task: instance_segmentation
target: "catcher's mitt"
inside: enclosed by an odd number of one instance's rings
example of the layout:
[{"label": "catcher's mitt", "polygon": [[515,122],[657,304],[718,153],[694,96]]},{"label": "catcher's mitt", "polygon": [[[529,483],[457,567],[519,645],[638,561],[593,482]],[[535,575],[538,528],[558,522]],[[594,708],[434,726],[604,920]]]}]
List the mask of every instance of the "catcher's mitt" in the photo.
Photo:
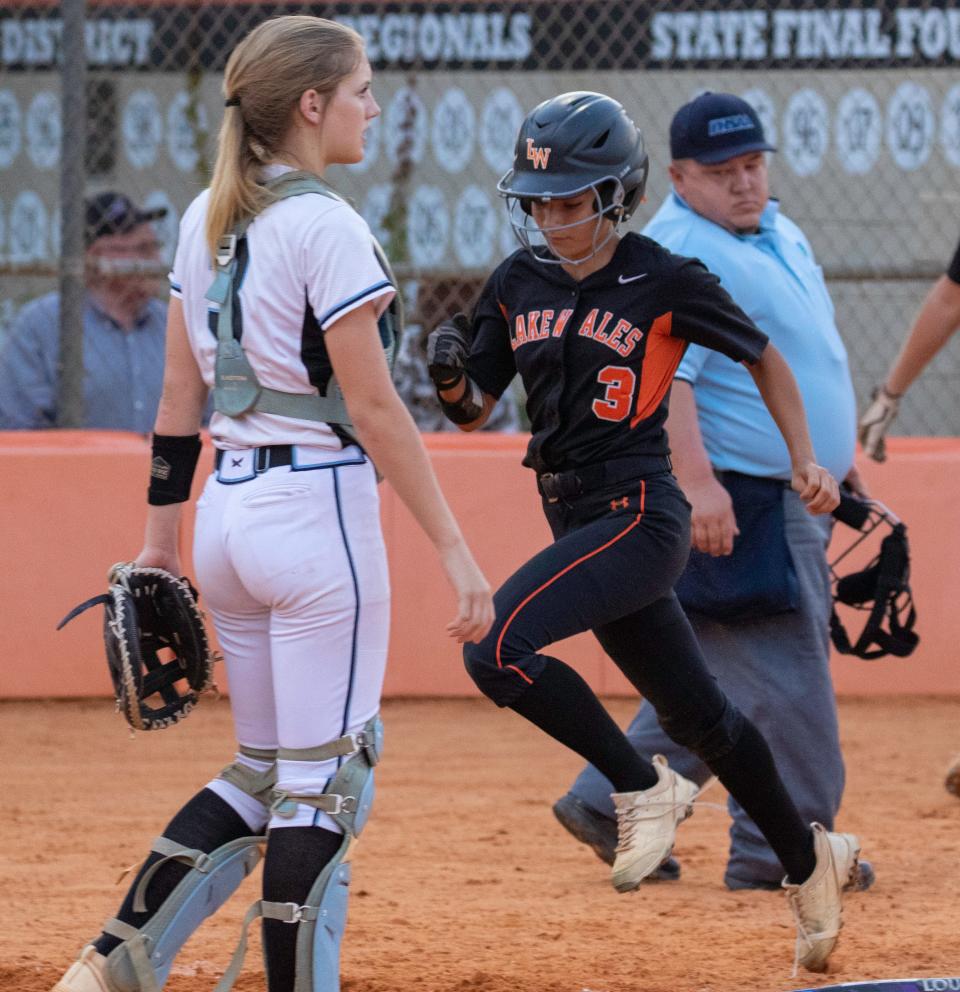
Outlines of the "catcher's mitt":
[{"label": "catcher's mitt", "polygon": [[116,696],[117,707],[133,729],[152,730],[170,726],[186,716],[198,701],[198,694],[213,687],[213,665],[217,658],[211,650],[195,591],[187,579],[179,578],[160,568],[135,566],[131,563],[118,563],[108,573],[109,591],[78,605],[58,624],[58,630],[82,612],[96,605],[105,605],[104,638],[108,665]]}]

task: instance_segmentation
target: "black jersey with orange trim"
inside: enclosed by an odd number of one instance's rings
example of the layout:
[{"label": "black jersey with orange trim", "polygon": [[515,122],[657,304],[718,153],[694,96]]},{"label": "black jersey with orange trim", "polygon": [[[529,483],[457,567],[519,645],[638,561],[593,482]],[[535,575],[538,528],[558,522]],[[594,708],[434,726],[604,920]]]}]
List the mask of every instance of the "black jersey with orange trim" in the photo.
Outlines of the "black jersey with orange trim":
[{"label": "black jersey with orange trim", "polygon": [[630,232],[621,239],[609,264],[578,283],[558,265],[545,265],[521,250],[508,257],[488,279],[473,313],[474,340],[466,369],[481,390],[498,398],[518,372],[525,388],[532,435],[524,463],[538,472],[562,471],[626,456],[669,453],[664,424],[672,378],[689,342],[722,352],[735,361],[753,362],[760,356],[768,340],[699,261],[676,255],[646,237]]}]

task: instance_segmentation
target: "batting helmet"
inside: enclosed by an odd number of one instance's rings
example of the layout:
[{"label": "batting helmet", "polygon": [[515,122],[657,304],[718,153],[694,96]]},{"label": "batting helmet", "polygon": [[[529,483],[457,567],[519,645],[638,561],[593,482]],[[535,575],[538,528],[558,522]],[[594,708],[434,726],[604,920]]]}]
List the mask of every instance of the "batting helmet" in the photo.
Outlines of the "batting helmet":
[{"label": "batting helmet", "polygon": [[[870,660],[889,655],[906,658],[916,647],[920,639],[913,629],[917,617],[909,582],[909,548],[905,525],[892,511],[879,501],[856,498],[842,490],[840,506],[834,511],[835,518],[859,532],[852,544],[834,556],[830,563],[834,604],[830,621],[831,639],[839,653],[851,654]],[[861,570],[842,576],[837,572],[846,558],[873,535],[882,535],[879,550]],[[863,631],[854,641],[848,634],[839,617],[837,603],[865,613],[867,617]]]},{"label": "batting helmet", "polygon": [[522,244],[529,249],[531,229],[528,220],[531,201],[569,197],[593,188],[598,204],[598,215],[609,217],[615,225],[628,219],[643,197],[649,165],[642,134],[619,102],[602,94],[582,91],[563,94],[541,103],[525,119],[518,134],[513,167],[498,182],[497,191],[507,199],[513,225]]}]

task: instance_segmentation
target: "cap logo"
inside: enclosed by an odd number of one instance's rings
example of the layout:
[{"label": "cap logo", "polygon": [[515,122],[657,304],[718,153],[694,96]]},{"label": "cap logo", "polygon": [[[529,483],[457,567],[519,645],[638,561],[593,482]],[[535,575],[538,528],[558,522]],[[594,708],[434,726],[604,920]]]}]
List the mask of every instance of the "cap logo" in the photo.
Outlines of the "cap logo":
[{"label": "cap logo", "polygon": [[534,147],[533,138],[527,138],[527,147],[526,158],[533,163],[534,169],[546,169],[552,148],[550,147]]},{"label": "cap logo", "polygon": [[754,121],[746,113],[741,113],[708,120],[708,136],[712,137],[735,132],[754,129],[755,125]]}]

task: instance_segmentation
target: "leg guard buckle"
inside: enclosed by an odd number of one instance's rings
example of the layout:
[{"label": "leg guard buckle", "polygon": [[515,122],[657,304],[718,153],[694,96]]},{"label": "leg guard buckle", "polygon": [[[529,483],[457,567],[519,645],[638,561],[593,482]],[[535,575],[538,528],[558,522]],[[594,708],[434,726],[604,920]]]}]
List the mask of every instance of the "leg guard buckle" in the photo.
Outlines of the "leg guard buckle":
[{"label": "leg guard buckle", "polygon": [[337,748],[340,755],[350,754],[348,760],[341,766],[323,795],[304,795],[275,790],[271,812],[281,817],[294,817],[297,804],[307,805],[326,813],[347,833],[353,836],[358,836],[369,816],[373,798],[373,767],[378,763],[382,750],[383,728],[381,718],[377,715],[369,720],[359,734],[350,734],[317,748],[305,749],[279,749],[278,756],[287,760],[316,760],[321,753],[327,759]]},{"label": "leg guard buckle", "polygon": [[346,835],[338,851],[317,877],[304,905],[288,902],[281,903],[258,900],[251,905],[244,918],[240,940],[229,965],[213,992],[230,992],[241,970],[246,952],[249,925],[259,918],[273,919],[301,926],[297,936],[294,992],[339,992],[339,956],[340,942],[345,928],[351,867],[344,859],[351,839]]}]

